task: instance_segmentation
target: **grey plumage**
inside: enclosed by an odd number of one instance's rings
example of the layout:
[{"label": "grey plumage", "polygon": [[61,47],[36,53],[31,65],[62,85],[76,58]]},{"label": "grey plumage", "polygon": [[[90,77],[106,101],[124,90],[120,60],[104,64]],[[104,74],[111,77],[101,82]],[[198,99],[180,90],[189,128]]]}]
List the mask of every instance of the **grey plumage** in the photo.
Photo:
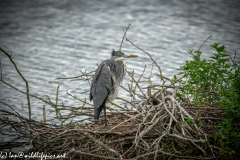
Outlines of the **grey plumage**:
[{"label": "grey plumage", "polygon": [[100,64],[95,72],[95,74],[93,78],[90,90],[90,101],[93,100],[94,104],[94,120],[97,121],[101,112],[101,111],[106,104],[107,103],[114,100],[116,97],[118,92],[118,88],[121,82],[122,82],[125,75],[125,66],[124,62],[119,60],[114,60],[119,56],[125,55],[122,53],[113,51],[112,54],[111,58],[104,61]]},{"label": "grey plumage", "polygon": [[[93,99],[94,107],[94,120],[97,121],[103,108],[105,108],[105,105],[109,102],[113,101],[116,97],[118,93],[118,89],[120,84],[123,80],[125,76],[126,72],[125,71],[125,66],[124,61],[125,59],[134,58],[138,56],[125,56],[125,54],[121,52],[112,50],[111,58],[103,61],[98,67],[92,80],[89,98],[91,102]],[[105,126],[106,124],[106,116],[105,118]]]}]

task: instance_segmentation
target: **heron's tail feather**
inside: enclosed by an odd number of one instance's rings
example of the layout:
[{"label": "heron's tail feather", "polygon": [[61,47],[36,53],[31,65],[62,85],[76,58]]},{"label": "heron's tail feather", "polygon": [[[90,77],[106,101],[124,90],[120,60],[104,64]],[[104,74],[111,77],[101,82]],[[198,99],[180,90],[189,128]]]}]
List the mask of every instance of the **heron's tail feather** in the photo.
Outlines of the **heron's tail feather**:
[{"label": "heron's tail feather", "polygon": [[94,106],[94,121],[98,121],[100,115],[102,110],[105,106],[106,102],[106,98],[103,103],[98,107],[99,106]]},{"label": "heron's tail feather", "polygon": [[100,108],[96,108],[95,106],[94,111],[94,121],[98,121],[99,117],[103,107],[103,105],[102,105],[100,106],[98,107]]}]

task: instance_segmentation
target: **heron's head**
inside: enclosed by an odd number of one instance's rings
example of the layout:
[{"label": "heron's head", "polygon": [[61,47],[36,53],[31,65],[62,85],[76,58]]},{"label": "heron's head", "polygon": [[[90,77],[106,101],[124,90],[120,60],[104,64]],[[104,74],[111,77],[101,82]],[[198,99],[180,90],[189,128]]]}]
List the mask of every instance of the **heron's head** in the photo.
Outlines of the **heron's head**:
[{"label": "heron's head", "polygon": [[116,61],[123,61],[131,58],[135,58],[139,56],[133,55],[126,55],[123,53],[119,51],[116,51],[113,49],[111,56],[112,59]]}]

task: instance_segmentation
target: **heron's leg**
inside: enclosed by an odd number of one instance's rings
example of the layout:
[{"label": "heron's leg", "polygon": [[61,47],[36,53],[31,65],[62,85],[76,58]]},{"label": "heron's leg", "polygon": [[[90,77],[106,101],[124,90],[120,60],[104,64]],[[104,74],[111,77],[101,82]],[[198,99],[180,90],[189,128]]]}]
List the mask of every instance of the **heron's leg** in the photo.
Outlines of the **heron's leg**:
[{"label": "heron's leg", "polygon": [[105,122],[105,126],[107,129],[107,124],[106,111],[106,104],[104,107],[104,112]]}]

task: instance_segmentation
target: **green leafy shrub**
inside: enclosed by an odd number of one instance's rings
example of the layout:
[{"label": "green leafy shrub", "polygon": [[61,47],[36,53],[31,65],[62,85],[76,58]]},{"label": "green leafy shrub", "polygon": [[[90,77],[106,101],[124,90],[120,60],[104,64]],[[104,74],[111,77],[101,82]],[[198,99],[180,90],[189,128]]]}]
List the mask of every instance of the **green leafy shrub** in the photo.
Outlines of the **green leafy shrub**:
[{"label": "green leafy shrub", "polygon": [[219,144],[222,148],[222,154],[225,154],[225,149],[233,151],[235,153],[240,152],[240,132],[238,128],[240,125],[240,75],[240,63],[235,60],[235,56],[233,59],[226,51],[224,45],[219,45],[219,43],[216,43],[211,46],[216,52],[208,59],[201,59],[202,52],[198,50],[196,51],[190,50],[189,52],[193,57],[193,61],[186,61],[185,65],[180,67],[180,73],[174,76],[174,79],[177,80],[183,89],[177,94],[178,101],[181,103],[187,103],[191,102],[197,106],[203,105],[207,105],[226,109],[222,122],[218,125],[218,129],[214,136],[215,142]]}]

